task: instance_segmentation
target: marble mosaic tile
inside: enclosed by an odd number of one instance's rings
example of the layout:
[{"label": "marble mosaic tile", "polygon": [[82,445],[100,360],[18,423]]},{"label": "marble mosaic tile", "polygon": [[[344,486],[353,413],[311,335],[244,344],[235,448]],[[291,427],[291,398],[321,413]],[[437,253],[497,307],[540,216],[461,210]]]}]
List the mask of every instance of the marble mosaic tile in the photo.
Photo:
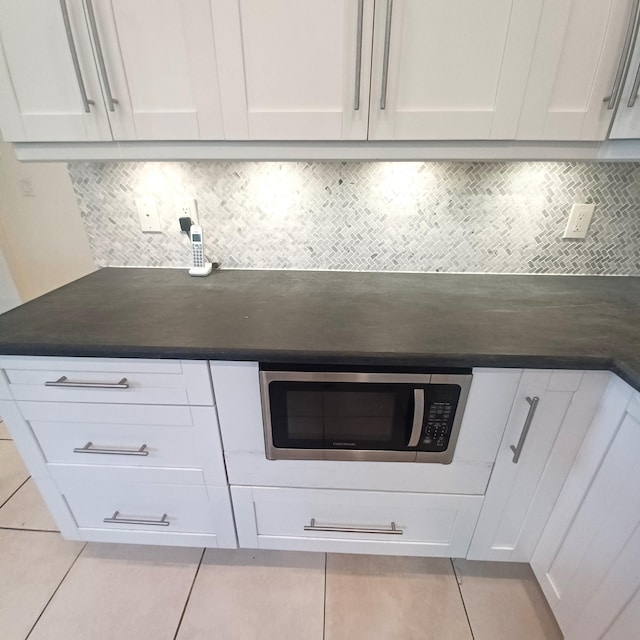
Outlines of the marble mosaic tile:
[{"label": "marble mosaic tile", "polygon": [[[442,162],[276,162],[92,163],[73,162],[68,167],[94,255],[98,266],[146,266],[183,267],[189,264],[190,250],[185,236],[179,233],[177,209],[185,197],[196,197],[208,255],[227,268],[309,269],[442,272],[593,274],[640,275],[640,163],[524,162],[520,163]],[[562,240],[570,205],[577,202],[593,202],[598,205],[586,240]],[[141,233],[133,200],[145,195],[155,196],[164,233]]]}]

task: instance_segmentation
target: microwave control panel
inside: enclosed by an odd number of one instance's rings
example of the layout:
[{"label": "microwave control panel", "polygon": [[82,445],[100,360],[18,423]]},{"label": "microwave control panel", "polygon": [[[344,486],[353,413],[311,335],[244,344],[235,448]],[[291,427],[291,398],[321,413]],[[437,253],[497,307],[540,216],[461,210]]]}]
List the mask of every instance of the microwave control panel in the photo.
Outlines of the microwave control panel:
[{"label": "microwave control panel", "polygon": [[427,451],[443,451],[447,449],[454,421],[457,406],[460,394],[460,388],[456,385],[433,385],[430,390],[429,406],[426,412],[420,449]]}]

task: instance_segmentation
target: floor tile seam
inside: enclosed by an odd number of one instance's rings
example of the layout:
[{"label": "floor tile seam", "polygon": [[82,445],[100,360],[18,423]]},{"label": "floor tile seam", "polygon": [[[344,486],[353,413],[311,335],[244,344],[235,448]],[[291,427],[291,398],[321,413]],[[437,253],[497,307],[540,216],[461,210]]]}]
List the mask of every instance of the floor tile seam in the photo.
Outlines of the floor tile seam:
[{"label": "floor tile seam", "polygon": [[192,593],[195,586],[196,581],[206,552],[206,548],[203,548],[191,585],[178,622],[175,633],[174,632],[173,640],[177,640],[179,632],[185,616]]},{"label": "floor tile seam", "polygon": [[30,474],[11,494],[5,501],[0,504],[0,509],[2,509],[16,494],[31,478]]},{"label": "floor tile seam", "polygon": [[49,598],[36,619],[25,638],[25,640],[28,640],[37,625],[64,582],[87,546],[87,543],[85,542],[60,581]]},{"label": "floor tile seam", "polygon": [[466,617],[470,632],[472,640],[475,640],[475,636],[469,615],[464,598],[461,586],[462,582],[461,578],[458,575],[455,564],[454,558],[449,558],[454,575],[454,577],[460,596],[464,612]]},{"label": "floor tile seam", "polygon": [[0,530],[15,531],[33,532],[44,533],[51,533],[60,534],[60,530],[48,529],[28,528],[24,527],[20,527],[4,526],[0,525]]}]

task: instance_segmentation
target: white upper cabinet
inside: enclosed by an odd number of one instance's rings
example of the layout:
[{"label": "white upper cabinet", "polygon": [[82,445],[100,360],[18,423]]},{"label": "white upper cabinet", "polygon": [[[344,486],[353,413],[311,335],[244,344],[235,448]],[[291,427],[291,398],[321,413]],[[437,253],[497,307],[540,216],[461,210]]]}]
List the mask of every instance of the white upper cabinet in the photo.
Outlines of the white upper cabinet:
[{"label": "white upper cabinet", "polygon": [[60,142],[168,140],[291,141],[402,140],[549,140],[605,140],[616,108],[619,113],[611,137],[640,136],[640,119],[630,97],[640,86],[640,50],[631,56],[638,29],[637,0],[221,0],[0,0],[0,126],[5,139],[16,142]]},{"label": "white upper cabinet", "polygon": [[0,0],[0,35],[4,56],[0,51],[0,121],[5,140],[16,141],[173,140],[200,140],[223,139],[223,132],[210,0],[66,0],[59,2],[48,0]]},{"label": "white upper cabinet", "polygon": [[[89,26],[92,31],[105,99],[115,140],[209,140],[224,138],[221,113],[211,7],[208,0],[86,0]],[[95,22],[91,19],[93,5]],[[113,105],[110,96],[118,101]]]},{"label": "white upper cabinet", "polygon": [[622,86],[619,97],[619,104],[609,137],[613,139],[635,139],[640,138],[640,100],[638,96],[640,89],[640,42],[637,37],[640,26],[640,17],[636,22],[636,32],[634,33],[635,49],[630,56],[625,83]]},{"label": "white upper cabinet", "polygon": [[512,139],[515,135],[543,0],[377,0],[376,6],[369,138],[381,140],[429,140]]},{"label": "white upper cabinet", "polygon": [[0,0],[0,124],[4,139],[11,141],[82,141],[111,140],[111,134],[104,106],[97,70],[91,49],[91,44],[80,0],[67,0],[61,3],[48,0]]},{"label": "white upper cabinet", "polygon": [[318,140],[367,139],[373,0],[213,0],[225,119],[226,139],[279,140]]},{"label": "white upper cabinet", "polygon": [[547,0],[544,7],[517,137],[522,140],[604,140],[609,129],[627,60],[627,48],[624,43],[629,42],[633,31],[635,1],[631,0]]}]

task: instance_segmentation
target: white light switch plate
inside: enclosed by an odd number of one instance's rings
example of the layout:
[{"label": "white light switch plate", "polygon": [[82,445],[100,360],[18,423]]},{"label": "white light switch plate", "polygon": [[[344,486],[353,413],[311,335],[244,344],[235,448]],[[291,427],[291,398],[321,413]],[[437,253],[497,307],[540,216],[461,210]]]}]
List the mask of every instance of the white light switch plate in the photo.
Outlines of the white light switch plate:
[{"label": "white light switch plate", "polygon": [[566,228],[563,237],[573,239],[586,237],[595,208],[595,204],[574,204],[572,208]]},{"label": "white light switch plate", "polygon": [[159,218],[155,200],[153,197],[147,196],[145,197],[137,198],[135,201],[140,222],[141,230],[144,232],[162,232],[162,229]]}]

